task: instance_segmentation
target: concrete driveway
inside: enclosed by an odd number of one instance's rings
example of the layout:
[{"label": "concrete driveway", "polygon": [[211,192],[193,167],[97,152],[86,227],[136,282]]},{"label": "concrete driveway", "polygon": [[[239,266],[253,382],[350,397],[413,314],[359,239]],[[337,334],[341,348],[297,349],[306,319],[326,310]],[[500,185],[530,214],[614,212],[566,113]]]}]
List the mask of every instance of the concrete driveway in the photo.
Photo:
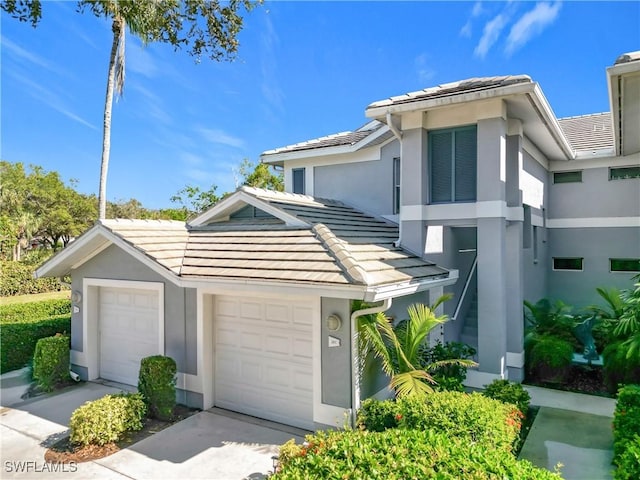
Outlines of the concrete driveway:
[{"label": "concrete driveway", "polygon": [[[54,394],[23,401],[16,395],[2,394],[0,413],[0,478],[15,478],[142,479],[175,478],[235,480],[264,478],[272,468],[272,456],[277,453],[278,446],[292,438],[301,441],[305,431],[217,409],[200,412],[113,455],[99,460],[73,465],[49,465],[44,462],[46,447],[67,433],[67,425],[72,412],[83,403],[122,390],[112,385],[87,382]],[[1,383],[8,388],[16,388],[15,381]]]}]

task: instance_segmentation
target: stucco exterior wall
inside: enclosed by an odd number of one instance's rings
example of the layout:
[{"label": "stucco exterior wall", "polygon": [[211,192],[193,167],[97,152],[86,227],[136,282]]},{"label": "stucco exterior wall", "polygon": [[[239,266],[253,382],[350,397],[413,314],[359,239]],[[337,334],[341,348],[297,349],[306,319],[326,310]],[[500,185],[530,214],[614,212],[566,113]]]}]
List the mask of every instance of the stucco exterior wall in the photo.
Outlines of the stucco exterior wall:
[{"label": "stucco exterior wall", "polygon": [[329,165],[310,167],[314,169],[314,193],[316,197],[333,199],[342,201],[360,210],[377,215],[393,215],[393,157],[400,157],[400,147],[398,141],[394,141],[381,148],[380,160],[352,163],[340,163]]},{"label": "stucco exterior wall", "polygon": [[[83,279],[88,278],[156,282],[164,283],[165,339],[165,355],[172,357],[176,362],[178,371],[189,374],[196,374],[197,339],[195,305],[196,293],[194,289],[186,289],[178,287],[144,265],[117,247],[112,245],[98,255],[94,257],[71,272],[73,290],[82,291]],[[72,314],[72,325],[71,346],[72,350],[83,351],[83,317],[85,313],[82,309],[77,313]]]},{"label": "stucco exterior wall", "polygon": [[[553,184],[553,173],[549,173],[549,206],[548,210],[549,218],[555,219],[566,218],[613,217],[619,217],[640,216],[640,179],[609,180],[609,169],[606,167],[582,169],[582,182]],[[580,170],[580,162],[575,163],[576,170]]]},{"label": "stucco exterior wall", "polygon": [[[628,227],[622,228],[585,228],[549,229],[549,257],[547,265],[549,272],[549,283],[548,296],[553,299],[559,299],[575,307],[584,307],[602,301],[596,291],[596,287],[609,287],[628,288],[632,286],[631,278],[634,273],[609,272],[609,258],[640,258],[640,228]],[[552,257],[584,257],[583,271],[552,271]]]},{"label": "stucco exterior wall", "polygon": [[[321,300],[321,317],[322,321],[321,332],[322,403],[345,408],[351,408],[351,354],[350,301],[346,299],[323,298]],[[339,331],[329,331],[326,324],[326,320],[329,315],[336,315],[343,321]],[[340,340],[340,346],[329,347],[329,337]]]}]

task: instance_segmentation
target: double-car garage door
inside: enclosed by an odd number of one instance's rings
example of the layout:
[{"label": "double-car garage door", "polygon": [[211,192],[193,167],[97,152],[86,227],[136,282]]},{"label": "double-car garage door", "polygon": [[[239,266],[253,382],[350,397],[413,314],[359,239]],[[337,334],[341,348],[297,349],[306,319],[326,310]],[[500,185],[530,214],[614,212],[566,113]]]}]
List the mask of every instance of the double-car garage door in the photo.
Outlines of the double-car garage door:
[{"label": "double-car garage door", "polygon": [[249,296],[216,296],[214,314],[214,401],[217,406],[259,417],[303,428],[313,428],[313,378],[312,355],[312,329],[313,309],[309,302],[287,299],[253,298]]}]

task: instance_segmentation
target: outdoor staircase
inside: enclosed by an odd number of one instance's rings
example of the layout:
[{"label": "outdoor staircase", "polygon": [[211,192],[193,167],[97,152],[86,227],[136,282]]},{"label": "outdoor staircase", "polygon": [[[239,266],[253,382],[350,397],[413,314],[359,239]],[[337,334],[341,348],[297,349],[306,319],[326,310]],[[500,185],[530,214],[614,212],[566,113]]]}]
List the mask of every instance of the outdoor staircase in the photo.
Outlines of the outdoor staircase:
[{"label": "outdoor staircase", "polygon": [[[460,341],[471,346],[477,350],[478,346],[478,304],[477,291],[474,292],[468,312],[464,320],[464,322],[460,337]],[[477,358],[473,359],[477,361]]]}]

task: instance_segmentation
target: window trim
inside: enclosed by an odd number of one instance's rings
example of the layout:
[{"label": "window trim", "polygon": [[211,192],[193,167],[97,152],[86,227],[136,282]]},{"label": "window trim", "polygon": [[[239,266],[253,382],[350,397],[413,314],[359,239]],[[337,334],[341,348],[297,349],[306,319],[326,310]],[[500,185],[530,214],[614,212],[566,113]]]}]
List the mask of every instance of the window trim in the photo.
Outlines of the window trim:
[{"label": "window trim", "polygon": [[[553,172],[553,184],[562,184],[579,183],[583,183],[583,179],[582,176],[583,170],[572,170],[570,171]],[[568,174],[575,174],[577,173],[581,174],[580,175],[580,179],[578,180],[564,181],[556,181],[556,177],[557,175]]]},{"label": "window trim", "polygon": [[[580,272],[584,271],[584,257],[552,257],[552,271],[567,272]],[[555,261],[558,260],[580,260],[580,268],[578,269],[560,268],[556,268]]]},{"label": "window trim", "polygon": [[[609,181],[627,180],[640,179],[640,166],[632,165],[633,166],[615,167],[609,167]],[[638,173],[636,176],[626,177],[612,177],[612,172],[615,170],[621,171],[622,170],[632,170],[633,168],[633,170],[638,169]]]},{"label": "window trim", "polygon": [[[609,261],[609,272],[612,273],[620,273],[624,274],[633,273],[640,273],[640,258],[611,258],[610,256]],[[636,270],[615,270],[611,267],[613,267],[612,262],[615,261],[634,261],[638,262],[638,269]]]},{"label": "window trim", "polygon": [[[435,205],[439,205],[457,203],[473,203],[477,202],[477,188],[478,168],[477,163],[478,159],[477,144],[477,124],[462,125],[454,127],[436,129],[427,131],[428,153],[428,164],[429,200],[429,204]],[[456,182],[456,164],[455,160],[456,152],[455,132],[471,130],[475,131],[476,137],[475,166],[475,175],[476,185],[474,199],[470,200],[455,200],[456,190],[455,186]],[[433,200],[432,174],[433,162],[432,145],[431,135],[436,134],[444,134],[446,133],[453,133],[452,138],[452,157],[450,160],[451,176],[450,195],[450,199],[445,201],[440,200],[436,201]]]}]

